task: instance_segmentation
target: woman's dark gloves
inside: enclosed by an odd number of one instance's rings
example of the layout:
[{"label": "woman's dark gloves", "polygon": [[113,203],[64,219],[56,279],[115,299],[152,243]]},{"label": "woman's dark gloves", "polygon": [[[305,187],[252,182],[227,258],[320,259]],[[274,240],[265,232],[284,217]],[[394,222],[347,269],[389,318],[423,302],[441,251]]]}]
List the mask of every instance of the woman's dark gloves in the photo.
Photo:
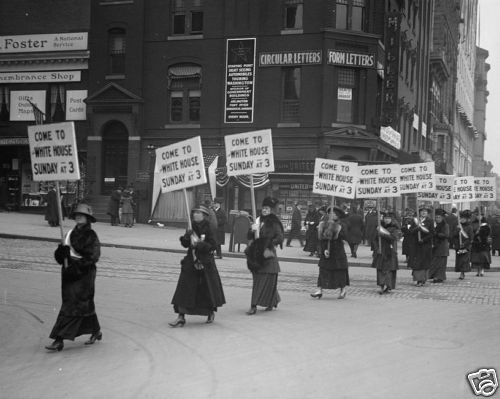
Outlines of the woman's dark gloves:
[{"label": "woman's dark gloves", "polygon": [[59,244],[54,254],[55,259],[57,263],[62,264],[64,263],[64,259],[69,259],[70,257],[70,246],[66,245]]}]

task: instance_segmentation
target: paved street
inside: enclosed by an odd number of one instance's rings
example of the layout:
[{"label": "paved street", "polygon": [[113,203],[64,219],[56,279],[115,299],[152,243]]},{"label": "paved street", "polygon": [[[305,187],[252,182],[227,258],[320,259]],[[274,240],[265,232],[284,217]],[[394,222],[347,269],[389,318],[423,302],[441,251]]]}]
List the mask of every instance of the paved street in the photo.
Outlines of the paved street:
[{"label": "paved street", "polygon": [[[94,226],[104,245],[98,268],[96,304],[104,335],[103,340],[90,347],[83,345],[84,337],[68,343],[61,353],[46,353],[44,346],[60,305],[59,268],[51,258],[56,244],[46,240],[58,238],[59,229],[47,227],[39,215],[0,214],[0,295],[0,359],[0,398],[334,398],[474,398],[465,375],[480,368],[499,368],[500,350],[500,273],[493,271],[480,278],[470,274],[465,281],[457,281],[455,272],[449,272],[447,283],[416,288],[412,283],[410,272],[403,267],[398,273],[398,287],[391,295],[379,296],[376,291],[374,270],[368,267],[369,253],[364,251],[357,267],[350,267],[351,284],[346,300],[337,300],[337,292],[328,292],[320,301],[309,298],[317,277],[316,261],[300,253],[298,248],[287,248],[279,282],[282,301],[277,311],[260,313],[251,317],[245,315],[250,296],[251,278],[242,259],[225,252],[224,259],[217,261],[226,294],[227,304],[220,309],[213,325],[206,325],[202,317],[188,317],[185,328],[173,329],[166,324],[175,317],[170,302],[178,275],[181,252],[169,252],[166,241],[172,241],[172,250],[179,248],[175,239],[183,229],[168,229],[142,225],[127,230],[98,223]],[[500,257],[494,257],[494,270],[500,266]],[[162,243],[161,252],[152,246],[158,242]],[[117,238],[118,242],[109,242],[114,234]],[[34,238],[26,241],[21,235]]]}]

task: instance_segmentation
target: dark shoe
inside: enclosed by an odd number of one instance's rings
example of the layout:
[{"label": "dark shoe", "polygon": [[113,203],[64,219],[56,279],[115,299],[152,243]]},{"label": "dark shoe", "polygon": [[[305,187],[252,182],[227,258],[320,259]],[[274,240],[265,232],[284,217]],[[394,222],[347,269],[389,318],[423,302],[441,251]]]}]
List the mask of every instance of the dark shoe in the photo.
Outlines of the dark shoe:
[{"label": "dark shoe", "polygon": [[342,291],[341,289],[340,295],[339,293],[338,299],[344,299],[346,296],[346,291],[344,288]]},{"label": "dark shoe", "polygon": [[91,345],[95,343],[97,339],[98,341],[102,340],[102,333],[100,330],[99,332],[92,334],[90,338],[85,343],[85,345]]},{"label": "dark shoe", "polygon": [[168,324],[172,327],[179,327],[177,326],[183,327],[185,324],[185,318],[180,316],[173,322],[169,322]]},{"label": "dark shoe", "polygon": [[441,283],[444,281],[440,279],[435,279],[431,281],[433,282],[431,283]]},{"label": "dark shoe", "polygon": [[463,280],[465,277],[463,274],[461,274],[458,279]]},{"label": "dark shoe", "polygon": [[322,292],[317,292],[309,295],[314,298],[321,299],[322,297]]},{"label": "dark shoe", "polygon": [[251,308],[245,313],[248,315],[255,315],[257,310],[256,306],[251,306]]},{"label": "dark shoe", "polygon": [[312,251],[309,255],[310,257],[314,256],[314,254]]},{"label": "dark shoe", "polygon": [[51,345],[45,346],[46,349],[52,351],[63,351],[61,350],[65,347],[64,346],[63,340],[61,340],[55,339]]},{"label": "dark shoe", "polygon": [[208,315],[206,323],[209,324],[213,323],[215,316],[215,314],[216,313],[212,312]]},{"label": "dark shoe", "polygon": [[265,311],[272,311],[273,309],[273,307],[271,306],[267,307],[266,306]]}]

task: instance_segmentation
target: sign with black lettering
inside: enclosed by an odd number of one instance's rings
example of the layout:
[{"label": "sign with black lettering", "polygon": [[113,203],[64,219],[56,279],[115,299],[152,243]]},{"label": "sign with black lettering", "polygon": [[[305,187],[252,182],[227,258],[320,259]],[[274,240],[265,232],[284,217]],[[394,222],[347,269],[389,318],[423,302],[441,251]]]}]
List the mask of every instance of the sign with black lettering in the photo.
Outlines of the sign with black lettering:
[{"label": "sign with black lettering", "polygon": [[417,200],[426,200],[434,202],[439,202],[440,204],[453,203],[453,193],[454,187],[455,175],[449,175],[435,174],[435,190],[431,191],[427,191],[417,192]]},{"label": "sign with black lettering", "polygon": [[475,195],[475,201],[496,201],[497,197],[496,192],[496,177],[474,177]]},{"label": "sign with black lettering", "polygon": [[372,198],[395,197],[400,195],[400,178],[401,164],[388,164],[386,165],[372,165],[358,166],[358,170],[357,175],[358,177],[356,189],[356,198]]},{"label": "sign with black lettering", "polygon": [[258,173],[266,173],[274,171],[274,162],[272,140],[272,133],[270,129],[255,131],[225,136],[226,162],[228,176],[246,175]]},{"label": "sign with black lettering", "polygon": [[160,182],[160,186],[162,193],[174,191],[207,183],[200,135],[190,139],[156,149],[155,174]]},{"label": "sign with black lettering", "polygon": [[316,158],[315,163],[313,186],[313,192],[317,194],[335,196],[353,199],[355,198],[355,189],[356,181],[357,163],[353,163],[335,160]]},{"label": "sign with black lettering", "polygon": [[30,151],[32,171],[34,181],[50,181],[73,180],[79,180],[80,176],[77,147],[76,143],[74,122],[64,122],[62,123],[28,126],[28,136]]},{"label": "sign with black lettering", "polygon": [[454,182],[454,188],[453,201],[454,203],[463,202],[469,202],[474,201],[475,197],[475,193],[474,178],[473,176],[464,176],[462,177],[455,177]]},{"label": "sign with black lettering", "polygon": [[401,165],[401,172],[400,179],[401,183],[400,192],[401,194],[425,192],[426,191],[434,191],[435,187],[435,166],[434,162],[427,162],[423,163],[417,163]]}]

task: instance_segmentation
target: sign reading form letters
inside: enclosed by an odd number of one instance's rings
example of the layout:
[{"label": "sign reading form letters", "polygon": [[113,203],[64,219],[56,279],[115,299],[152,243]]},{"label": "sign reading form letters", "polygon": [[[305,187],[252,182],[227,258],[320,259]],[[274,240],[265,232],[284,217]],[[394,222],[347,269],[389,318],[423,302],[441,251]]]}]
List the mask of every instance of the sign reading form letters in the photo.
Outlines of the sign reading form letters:
[{"label": "sign reading form letters", "polygon": [[159,175],[160,186],[162,193],[174,191],[207,183],[205,171],[200,135],[190,139],[156,149],[155,174]]},{"label": "sign reading form letters", "polygon": [[54,181],[69,180],[74,181],[80,179],[80,175],[74,125],[73,121],[60,123],[28,126],[28,137],[30,150],[32,171],[34,181]]},{"label": "sign reading form letters", "polygon": [[355,163],[346,162],[328,159],[316,158],[315,162],[313,188],[313,192],[317,194],[335,196],[353,199],[355,198],[355,189],[356,181],[355,174],[357,170],[357,164]]},{"label": "sign reading form letters", "polygon": [[272,140],[272,133],[270,128],[263,130],[255,131],[225,136],[226,162],[228,176],[246,175],[258,173],[274,172],[274,162]]},{"label": "sign reading form letters", "polygon": [[400,195],[400,176],[401,164],[388,164],[386,165],[374,165],[358,166],[358,179],[356,189],[356,198],[370,198],[395,197]]}]

